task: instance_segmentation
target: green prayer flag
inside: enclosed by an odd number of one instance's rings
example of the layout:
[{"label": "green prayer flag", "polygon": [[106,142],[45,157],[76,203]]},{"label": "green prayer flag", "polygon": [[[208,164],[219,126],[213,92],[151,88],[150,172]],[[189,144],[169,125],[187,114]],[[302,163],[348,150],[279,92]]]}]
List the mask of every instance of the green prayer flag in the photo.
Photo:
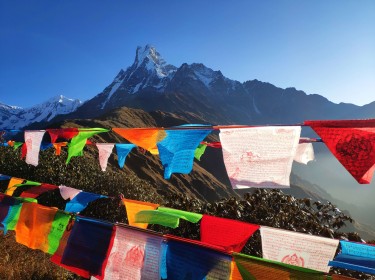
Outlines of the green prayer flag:
[{"label": "green prayer flag", "polygon": [[23,142],[14,142],[13,147],[14,150],[18,149],[19,147],[23,145]]},{"label": "green prayer flag", "polygon": [[9,191],[11,191],[12,195],[13,193],[18,187],[29,186],[40,186],[41,184],[41,183],[28,180],[26,181],[25,182],[20,184],[16,184],[12,186],[9,188],[7,188],[6,193]]},{"label": "green prayer flag", "polygon": [[61,211],[57,211],[53,220],[50,232],[48,236],[48,241],[49,245],[48,252],[50,254],[54,254],[58,248],[60,243],[60,240],[70,220],[70,215],[67,214]]},{"label": "green prayer flag", "polygon": [[178,216],[178,217],[193,223],[196,223],[201,220],[201,219],[203,215],[198,213],[191,212],[179,210],[171,208],[163,207],[158,207],[157,211],[163,212],[171,214]]},{"label": "green prayer flag", "polygon": [[83,151],[82,151],[86,143],[87,139],[99,133],[106,132],[110,131],[108,129],[98,128],[86,128],[84,129],[80,129],[78,135],[74,136],[71,141],[68,145],[68,156],[66,162],[66,164],[68,164],[72,156],[78,156],[82,155]]},{"label": "green prayer flag", "polygon": [[194,156],[199,162],[202,155],[203,155],[207,147],[207,145],[203,144],[199,144],[199,145],[196,149],[194,153]]},{"label": "green prayer flag", "polygon": [[162,225],[168,227],[174,228],[178,227],[179,223],[179,219],[180,217],[174,214],[172,214],[155,210],[145,210],[138,212],[135,216],[135,223],[142,223],[157,224]]}]

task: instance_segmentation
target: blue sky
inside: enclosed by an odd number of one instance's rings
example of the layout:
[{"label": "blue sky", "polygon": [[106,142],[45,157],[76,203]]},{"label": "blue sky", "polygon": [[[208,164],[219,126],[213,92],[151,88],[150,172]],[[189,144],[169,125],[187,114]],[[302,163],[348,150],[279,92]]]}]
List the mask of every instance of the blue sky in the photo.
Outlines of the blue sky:
[{"label": "blue sky", "polygon": [[149,43],[155,46],[167,62],[179,67],[183,63],[200,62],[215,70],[221,70],[225,76],[242,82],[253,79],[269,82],[280,87],[295,87],[309,94],[318,93],[335,102],[347,102],[361,105],[375,101],[375,1],[327,0],[308,1],[276,0],[253,1],[245,0],[232,1],[216,0],[199,1],[193,0],[131,1],[67,0],[0,1],[0,101],[6,104],[27,107],[40,103],[53,96],[60,94],[70,97],[85,100],[101,92],[113,79],[120,69],[130,66],[134,59],[136,47]]}]

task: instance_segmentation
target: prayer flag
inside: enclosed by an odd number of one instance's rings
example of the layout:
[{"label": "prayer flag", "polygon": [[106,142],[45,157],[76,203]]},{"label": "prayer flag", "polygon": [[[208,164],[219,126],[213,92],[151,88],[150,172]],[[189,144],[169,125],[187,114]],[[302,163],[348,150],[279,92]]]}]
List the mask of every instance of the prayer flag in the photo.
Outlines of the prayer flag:
[{"label": "prayer flag", "polygon": [[297,147],[297,150],[294,159],[296,161],[303,164],[306,164],[311,161],[314,160],[314,152],[312,143],[299,143]]},{"label": "prayer flag", "polygon": [[136,279],[148,280],[161,279],[160,271],[161,251],[161,245],[163,240],[162,236],[155,235],[150,233],[144,232],[138,230],[117,226],[115,229],[115,235],[113,244],[104,273],[106,279],[138,280]]},{"label": "prayer flag", "polygon": [[53,143],[53,145],[56,151],[55,153],[56,155],[60,155],[61,153],[62,146],[63,147],[67,146],[67,144],[69,143],[65,142],[61,142],[57,143]]},{"label": "prayer flag", "polygon": [[148,225],[147,223],[136,223],[135,221],[135,217],[137,213],[143,210],[152,210],[156,209],[159,205],[157,204],[139,201],[127,199],[123,199],[122,201],[124,204],[126,209],[128,221],[129,225],[146,229]]},{"label": "prayer flag", "polygon": [[58,138],[69,139],[70,139],[77,135],[79,132],[78,128],[61,128],[59,129],[47,129],[45,130],[49,133],[51,140],[52,143],[55,143]]},{"label": "prayer flag", "polygon": [[163,207],[158,207],[157,211],[164,212],[171,214],[177,215],[178,217],[188,221],[192,223],[196,223],[200,221],[203,215],[202,214],[186,211],[171,208]]},{"label": "prayer flag", "polygon": [[322,139],[330,151],[357,181],[359,184],[370,184],[375,168],[375,119],[371,119],[369,120],[359,120],[315,121],[305,121],[304,124],[310,126]]},{"label": "prayer flag", "polygon": [[194,156],[199,162],[202,155],[203,155],[207,147],[207,145],[203,144],[199,144],[199,145],[196,149],[194,153]]},{"label": "prayer flag", "polygon": [[115,144],[97,143],[96,144],[96,145],[99,151],[99,161],[101,168],[102,171],[106,171],[108,160],[112,152],[114,145]]},{"label": "prayer flag", "polygon": [[243,279],[250,280],[288,280],[292,279],[321,280],[325,279],[324,273],[310,269],[300,267],[255,257],[242,254],[234,253],[233,256],[237,266],[237,268],[241,275]]},{"label": "prayer flag", "polygon": [[339,240],[321,237],[273,228],[265,227],[260,228],[262,242],[263,258],[297,266],[304,267],[324,272],[329,272],[328,262],[333,259],[338,246]]},{"label": "prayer flag", "polygon": [[70,215],[67,214],[61,211],[57,211],[54,217],[54,219],[51,226],[51,229],[48,235],[48,245],[49,243],[48,252],[50,254],[54,254],[58,248],[59,246],[60,241],[69,223],[70,219]]},{"label": "prayer flag", "polygon": [[11,196],[16,188],[17,188],[17,185],[21,184],[21,183],[26,180],[20,178],[12,177],[9,182],[8,184],[7,191],[6,189],[5,194],[9,195]]},{"label": "prayer flag", "polygon": [[116,149],[118,158],[118,163],[120,168],[123,168],[125,163],[126,158],[130,152],[135,146],[134,144],[115,144]]},{"label": "prayer flag", "polygon": [[26,155],[26,163],[36,166],[38,165],[39,155],[40,148],[43,136],[45,132],[46,131],[36,131],[26,130],[24,135],[27,152]]},{"label": "prayer flag", "polygon": [[84,129],[79,129],[79,131],[78,135],[74,136],[68,146],[68,157],[66,161],[67,165],[69,162],[72,156],[78,156],[82,155],[83,149],[86,143],[87,139],[99,133],[108,132],[109,130],[101,128],[86,128]]},{"label": "prayer flag", "polygon": [[166,271],[168,280],[193,279],[207,279],[215,279],[220,280],[229,279],[231,270],[231,256],[192,243],[181,242],[176,240],[167,240],[166,264],[167,268]]},{"label": "prayer flag", "polygon": [[23,203],[18,221],[15,229],[16,235],[16,241],[32,249],[39,249],[44,252],[48,252],[49,247],[48,240],[48,236],[50,232],[51,228],[57,209],[55,208],[47,207],[34,203]]},{"label": "prayer flag", "polygon": [[40,150],[43,151],[48,149],[54,146],[53,145],[52,143],[46,143],[42,142],[40,146]]},{"label": "prayer flag", "polygon": [[179,216],[174,214],[159,211],[155,210],[142,210],[135,215],[135,225],[137,225],[137,223],[156,224],[168,227],[174,228],[178,227],[179,223]]},{"label": "prayer flag", "polygon": [[375,246],[361,243],[350,242],[341,240],[340,242],[341,248],[341,252],[336,256],[334,260],[329,262],[330,266],[342,268],[366,273],[375,274]]},{"label": "prayer flag", "polygon": [[[40,186],[41,184],[42,183],[32,181],[30,180],[26,180],[25,182],[18,184],[14,185],[10,188],[10,190],[8,186],[7,192],[8,190],[13,194],[10,195],[14,195],[14,191],[15,192],[19,193],[20,189],[22,191],[24,189],[28,187],[36,186]],[[19,196],[17,193],[16,196]]]},{"label": "prayer flag", "polygon": [[166,133],[167,134],[165,138],[157,144],[159,152],[160,159],[163,165],[164,169],[164,179],[170,179],[172,173],[179,173],[186,174],[190,173],[193,167],[194,154],[196,149],[200,143],[211,131],[210,129],[199,129],[197,130],[167,130]]},{"label": "prayer flag", "polygon": [[201,241],[205,243],[211,244],[216,246],[221,247],[228,252],[240,252],[254,232],[259,229],[259,225],[252,224],[235,220],[223,218],[216,217],[207,215],[203,215],[200,226]]},{"label": "prayer flag", "polygon": [[36,186],[32,187],[29,189],[21,193],[20,197],[24,197],[35,198],[46,192],[54,190],[58,188],[58,186],[43,183],[43,184]]},{"label": "prayer flag", "polygon": [[61,185],[60,187],[59,185],[60,193],[61,195],[64,200],[71,199],[69,200],[73,200],[73,199],[76,195],[82,191],[83,190],[80,190],[73,188]]},{"label": "prayer flag", "polygon": [[297,126],[281,126],[275,127],[272,126],[268,127],[258,127],[227,129],[220,129],[220,138],[222,146],[223,157],[225,165],[231,184],[234,189],[238,189],[255,187],[262,188],[287,188],[291,185],[289,179],[292,167],[293,159],[296,153],[300,135],[301,127]]},{"label": "prayer flag", "polygon": [[0,180],[9,180],[13,177],[5,175],[1,174],[0,175]]},{"label": "prayer flag", "polygon": [[65,211],[74,213],[78,213],[85,209],[88,205],[91,202],[98,199],[102,198],[106,198],[107,196],[102,195],[93,193],[85,192],[82,191],[77,194],[74,198],[67,203],[65,207]]},{"label": "prayer flag", "polygon": [[104,268],[103,265],[107,258],[111,248],[113,225],[111,224],[100,221],[82,217],[77,217],[68,240],[62,257],[61,262],[68,269],[84,277],[89,278],[86,276],[93,275],[96,277],[103,277]]},{"label": "prayer flag", "polygon": [[112,130],[126,139],[130,142],[148,151],[152,154],[158,154],[157,143],[163,139],[167,135],[163,129],[153,128],[113,128]]}]

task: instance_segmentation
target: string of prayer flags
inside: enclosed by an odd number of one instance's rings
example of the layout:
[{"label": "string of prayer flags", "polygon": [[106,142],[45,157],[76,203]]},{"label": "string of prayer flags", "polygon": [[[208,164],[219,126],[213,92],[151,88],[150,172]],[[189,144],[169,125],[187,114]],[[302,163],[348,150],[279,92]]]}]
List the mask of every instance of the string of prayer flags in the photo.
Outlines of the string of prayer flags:
[{"label": "string of prayer flags", "polygon": [[157,211],[158,210],[142,210],[135,215],[135,223],[157,224],[160,225],[167,227],[173,228],[177,228],[179,225],[179,221],[180,217],[177,215],[169,213]]},{"label": "string of prayer flags", "polygon": [[65,211],[73,213],[78,213],[85,209],[88,205],[91,202],[101,198],[107,198],[107,196],[102,195],[93,193],[85,192],[81,191],[71,200],[67,203],[65,207]]},{"label": "string of prayer flags", "polygon": [[236,274],[236,278],[231,278],[234,280],[246,279],[247,280],[288,280],[293,279],[316,280],[321,280],[326,279],[324,273],[310,269],[282,263],[237,253],[234,253],[233,256],[238,270],[243,278],[239,278]]},{"label": "string of prayer flags", "polygon": [[49,133],[51,140],[52,143],[56,143],[57,139],[60,138],[67,140],[72,138],[76,136],[79,132],[78,128],[62,128],[58,129],[47,129],[45,130]]},{"label": "string of prayer flags", "polygon": [[44,252],[48,252],[49,246],[48,237],[55,215],[58,210],[57,208],[52,208],[43,206],[36,203],[23,203],[18,221],[15,229],[16,235],[16,241],[21,244],[33,249],[39,249]]},{"label": "string of prayer flags", "polygon": [[295,156],[301,131],[301,126],[283,126],[275,127],[271,126],[269,127],[257,127],[230,129],[220,129],[219,135],[221,142],[224,162],[231,184],[234,189],[238,189],[255,187],[262,188],[287,188],[291,185],[289,180],[294,156]]},{"label": "string of prayer flags", "polygon": [[25,181],[25,179],[18,178],[16,177],[12,177],[9,182],[8,185],[7,190],[6,188],[5,194],[6,194],[11,196],[16,188],[18,187],[15,187]]},{"label": "string of prayer flags", "polygon": [[211,131],[212,130],[206,129],[199,130],[167,130],[166,133],[167,134],[165,138],[157,144],[159,152],[160,159],[164,168],[164,179],[170,179],[172,173],[179,173],[186,174],[190,173],[193,167],[193,163],[195,151],[198,146]]},{"label": "string of prayer flags", "polygon": [[201,220],[203,215],[202,214],[186,211],[176,209],[165,207],[158,207],[157,211],[177,215],[178,217],[183,219],[192,223],[196,223],[200,221]]},{"label": "string of prayer flags", "polygon": [[199,145],[196,149],[194,153],[194,156],[199,162],[202,155],[203,155],[207,147],[207,145],[203,144],[199,144]]},{"label": "string of prayer flags", "polygon": [[126,139],[130,142],[148,151],[152,154],[157,155],[158,153],[157,143],[165,138],[166,134],[163,129],[153,128],[148,129],[144,128],[132,128],[128,129],[124,128],[112,128],[113,131]]},{"label": "string of prayer flags", "polygon": [[331,121],[305,121],[304,124],[310,126],[322,139],[330,151],[355,179],[361,184],[370,184],[375,168],[375,120],[333,120]]},{"label": "string of prayer flags", "polygon": [[188,239],[178,238],[182,241],[172,240],[168,237],[168,243],[166,254],[166,271],[168,280],[193,279],[213,279],[218,280],[225,279],[229,279],[231,270],[231,256],[197,245],[197,242],[191,242]]},{"label": "string of prayer flags", "polygon": [[108,160],[112,152],[114,145],[115,144],[100,143],[96,143],[96,145],[99,151],[99,161],[101,168],[102,171],[106,171]]},{"label": "string of prayer flags", "polygon": [[125,228],[120,226],[116,226],[114,240],[105,270],[104,275],[104,279],[143,280],[161,279],[160,271],[161,251],[161,246],[163,239],[161,235],[152,234],[129,228]]},{"label": "string of prayer flags", "polygon": [[65,267],[81,276],[88,278],[92,275],[100,279],[103,277],[104,269],[104,264],[108,257],[111,246],[113,231],[113,225],[111,224],[96,220],[82,217],[77,217],[72,229],[62,257],[61,262]]},{"label": "string of prayer flags", "polygon": [[122,199],[122,203],[123,202],[126,209],[128,222],[129,225],[141,228],[146,229],[148,225],[148,223],[137,223],[136,220],[136,214],[141,211],[146,210],[153,210],[157,208],[158,208],[159,204],[156,204],[152,203],[133,200],[127,199]]},{"label": "string of prayer flags", "polygon": [[78,193],[82,192],[82,190],[74,189],[76,188],[69,187],[62,185],[60,186],[59,187],[60,193],[63,199],[66,200],[68,199],[73,200],[73,199]]},{"label": "string of prayer flags", "polygon": [[79,133],[75,136],[73,137],[71,141],[68,145],[68,156],[66,162],[68,164],[72,156],[80,156],[86,143],[87,139],[99,133],[108,132],[109,130],[101,128],[86,128],[84,129],[79,129]]},{"label": "string of prayer flags", "polygon": [[328,265],[336,267],[358,271],[366,273],[375,274],[375,245],[370,245],[352,242],[345,241],[341,240],[340,242],[341,248],[341,252],[337,255],[333,261],[330,261]]},{"label": "string of prayer flags", "polygon": [[27,130],[24,135],[26,148],[27,149],[26,158],[26,163],[36,166],[38,165],[40,147],[45,131],[35,131]]},{"label": "string of prayer flags", "polygon": [[60,142],[58,143],[53,143],[53,147],[54,147],[56,151],[55,150],[55,155],[59,156],[61,154],[61,150],[63,146],[64,147],[68,145],[68,143],[66,142]]},{"label": "string of prayer flags", "polygon": [[257,225],[239,221],[207,215],[203,215],[200,226],[201,241],[205,243],[211,244],[216,246],[221,247],[228,252],[240,252],[254,232],[259,229],[259,225]]},{"label": "string of prayer flags", "polygon": [[44,183],[40,184],[42,185],[39,185],[32,187],[29,189],[22,192],[20,196],[21,197],[37,198],[37,197],[46,192],[54,190],[58,188],[58,186]]},{"label": "string of prayer flags", "polygon": [[117,154],[118,158],[118,163],[120,168],[123,168],[125,163],[126,158],[131,151],[135,146],[134,144],[115,144]]},{"label": "string of prayer flags", "polygon": [[299,143],[297,147],[297,150],[294,159],[294,161],[296,161],[303,164],[307,164],[309,162],[314,160],[314,152],[312,143]]},{"label": "string of prayer flags", "polygon": [[265,227],[261,227],[260,230],[262,242],[263,258],[279,262],[312,269],[328,273],[330,268],[327,266],[328,262],[334,258],[339,242],[339,240],[304,234],[280,229]]}]

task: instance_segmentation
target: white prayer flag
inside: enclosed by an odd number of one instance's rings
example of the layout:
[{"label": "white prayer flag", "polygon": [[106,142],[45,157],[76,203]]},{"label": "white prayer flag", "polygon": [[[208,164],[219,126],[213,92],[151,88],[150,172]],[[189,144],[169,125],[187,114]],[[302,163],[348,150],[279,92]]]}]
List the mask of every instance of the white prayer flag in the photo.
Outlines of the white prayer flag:
[{"label": "white prayer flag", "polygon": [[312,143],[300,143],[299,145],[298,143],[296,154],[294,158],[294,160],[298,162],[303,164],[307,164],[310,161],[314,160],[314,152]]},{"label": "white prayer flag", "polygon": [[271,126],[269,127],[257,127],[230,129],[221,129],[219,135],[222,146],[223,158],[228,175],[233,188],[238,189],[255,187],[260,188],[290,188],[290,183],[289,179],[292,167],[293,159],[296,153],[297,148],[301,131],[301,126],[279,126],[277,127]]},{"label": "white prayer flag", "polygon": [[330,268],[327,263],[334,258],[339,242],[338,240],[305,234],[267,227],[261,227],[260,229],[262,244],[263,258],[284,263],[307,268],[328,273]]},{"label": "white prayer flag", "polygon": [[155,235],[128,228],[118,226],[114,229],[116,230],[113,244],[104,273],[104,279],[138,280],[139,279],[146,280],[161,279],[160,270],[162,241],[162,237]]},{"label": "white prayer flag", "polygon": [[80,192],[82,191],[71,187],[63,186],[65,185],[60,185],[59,187],[60,193],[63,199],[66,200],[69,198],[71,200]]},{"label": "white prayer flag", "polygon": [[25,131],[24,135],[26,147],[27,148],[26,159],[26,163],[36,166],[38,165],[40,147],[45,131],[34,131],[28,130],[30,131]]},{"label": "white prayer flag", "polygon": [[100,143],[96,143],[96,145],[99,151],[99,161],[102,171],[106,171],[107,163],[108,163],[108,159],[110,156],[112,152],[114,145],[115,144]]}]

